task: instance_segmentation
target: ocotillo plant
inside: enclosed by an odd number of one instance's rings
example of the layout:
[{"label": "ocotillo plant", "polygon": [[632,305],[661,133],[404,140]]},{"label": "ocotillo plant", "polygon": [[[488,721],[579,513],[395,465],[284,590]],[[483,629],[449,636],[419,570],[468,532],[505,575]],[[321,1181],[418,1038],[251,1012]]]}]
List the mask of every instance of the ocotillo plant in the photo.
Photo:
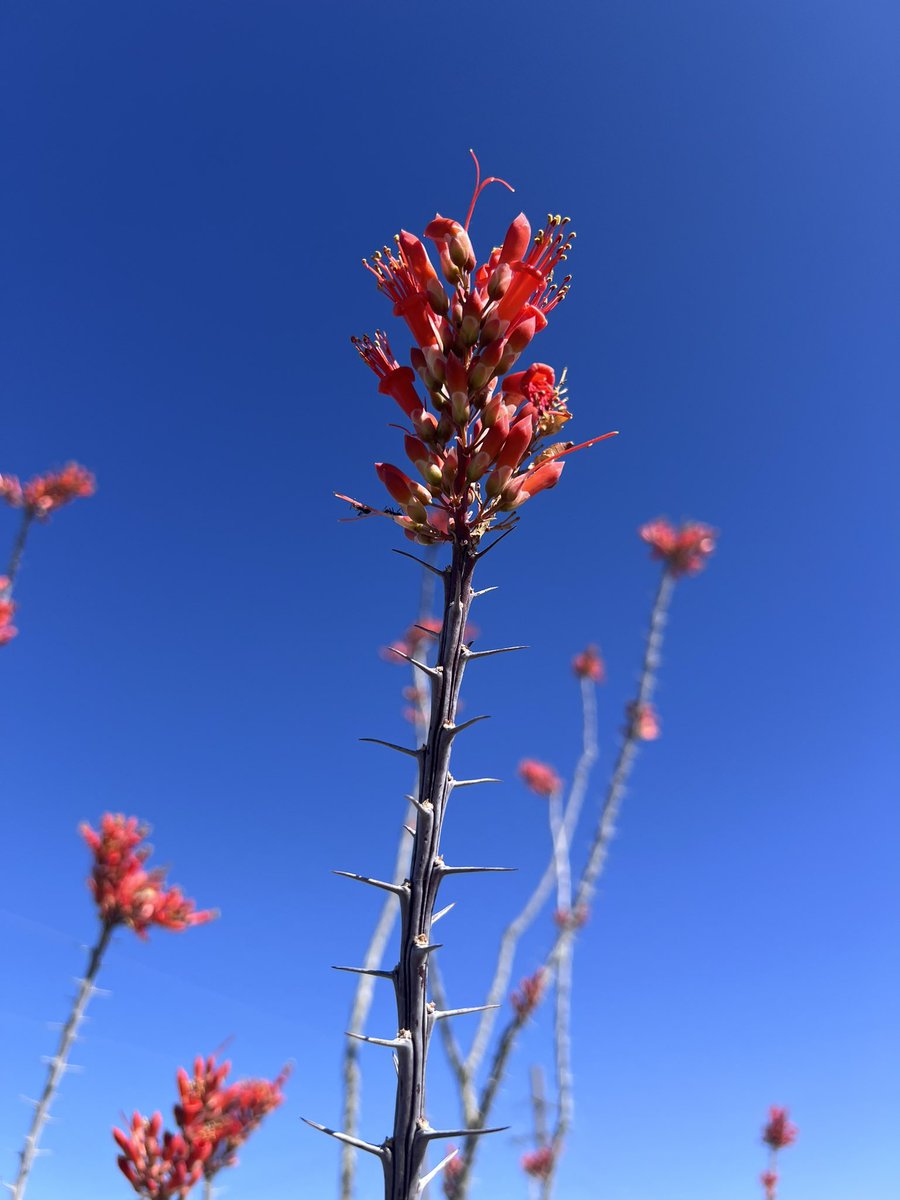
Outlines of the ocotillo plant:
[{"label": "ocotillo plant", "polygon": [[765,1200],[776,1200],[779,1177],[777,1170],[777,1157],[780,1150],[789,1146],[796,1141],[798,1129],[788,1118],[788,1108],[773,1106],[770,1109],[769,1118],[762,1132],[762,1141],[769,1149],[769,1160],[766,1170],[761,1173],[760,1180],[763,1187]]},{"label": "ocotillo plant", "polygon": [[7,644],[18,632],[12,622],[16,607],[12,595],[30,531],[35,521],[46,521],[52,513],[73,499],[93,495],[96,483],[91,473],[76,463],[70,463],[60,471],[36,477],[23,486],[15,475],[0,475],[0,498],[10,506],[21,511],[19,527],[14,539],[5,574],[0,574],[0,646]]},{"label": "ocotillo plant", "polygon": [[[450,866],[441,857],[441,835],[451,791],[474,780],[456,781],[450,774],[451,749],[457,736],[481,717],[456,723],[461,680],[468,662],[502,651],[472,651],[464,641],[477,563],[495,544],[480,548],[489,529],[505,537],[526,500],[557,483],[573,443],[553,441],[570,417],[565,393],[551,368],[540,363],[511,375],[512,367],[568,291],[569,277],[555,285],[552,275],[572,246],[568,219],[552,215],[534,238],[524,213],[514,220],[502,242],[479,268],[467,229],[479,194],[490,181],[478,178],[465,223],[438,216],[424,230],[436,248],[449,293],[442,283],[421,240],[407,232],[365,264],[412,334],[411,367],[399,365],[383,332],[354,341],[361,356],[379,378],[379,391],[393,397],[409,421],[404,450],[421,479],[416,481],[391,463],[376,463],[376,471],[399,509],[382,509],[350,500],[361,517],[378,513],[394,520],[414,543],[448,547],[450,562],[444,569],[425,564],[443,584],[443,606],[435,665],[419,667],[431,682],[431,712],[423,745],[410,749],[392,746],[417,761],[416,818],[408,876],[401,884],[344,874],[397,895],[401,912],[400,956],[394,970],[378,972],[394,984],[398,1028],[394,1037],[364,1039],[392,1049],[398,1065],[393,1130],[377,1145],[319,1125],[315,1126],[378,1157],[383,1165],[386,1200],[414,1200],[431,1176],[422,1173],[427,1147],[437,1139],[480,1136],[486,1129],[443,1130],[431,1127],[426,1106],[426,1063],[434,1024],[466,1010],[438,1011],[429,998],[428,984],[435,902],[444,878],[494,868]],[[427,396],[423,403],[415,383],[417,374]]]},{"label": "ocotillo plant", "polygon": [[[652,701],[668,609],[677,580],[700,570],[714,549],[715,535],[708,526],[690,522],[677,529],[661,519],[641,527],[640,535],[663,565],[652,607],[636,694],[626,706],[626,723],[583,867],[574,888],[571,883],[570,851],[597,748],[594,688],[603,671],[595,652],[585,651],[572,663],[581,684],[584,713],[583,747],[566,805],[561,805],[561,779],[552,767],[534,760],[524,760],[519,771],[529,789],[548,800],[553,850],[546,871],[526,904],[502,935],[494,975],[470,1050],[465,1055],[449,1026],[441,1026],[442,1041],[459,1088],[461,1107],[468,1125],[479,1126],[488,1120],[518,1036],[553,984],[555,993],[554,1050],[558,1099],[555,1126],[546,1144],[527,1157],[527,1173],[540,1183],[543,1200],[550,1198],[557,1164],[573,1116],[569,1034],[572,957],[575,940],[584,925],[599,875],[603,869],[625,790],[640,743],[657,738],[660,726]],[[543,961],[511,996],[512,1013],[500,1031],[479,1092],[478,1073],[487,1054],[499,1004],[507,989],[517,943],[539,914],[556,880],[557,890],[556,931]],[[479,1140],[469,1137],[463,1142],[444,1191],[454,1200],[466,1200]],[[446,1005],[443,981],[435,971],[434,987],[441,1006]]]},{"label": "ocotillo plant", "polygon": [[213,1181],[221,1170],[237,1164],[237,1153],[267,1115],[284,1101],[283,1087],[290,1070],[286,1066],[274,1080],[252,1079],[226,1084],[230,1063],[217,1064],[214,1056],[196,1058],[191,1076],[182,1067],[177,1073],[179,1101],[172,1109],[178,1132],[163,1131],[160,1111],[147,1118],[135,1111],[127,1131],[115,1128],[112,1133],[121,1151],[117,1165],[138,1195],[148,1200],[183,1200],[197,1183],[204,1180],[204,1200],[211,1198]]},{"label": "ocotillo plant", "polygon": [[165,871],[161,869],[146,870],[145,863],[152,850],[143,842],[148,831],[137,819],[106,813],[97,832],[85,823],[80,830],[95,858],[88,884],[96,905],[99,924],[97,940],[89,952],[87,968],[79,986],[71,1011],[62,1029],[56,1052],[48,1061],[47,1077],[22,1149],[17,1177],[10,1189],[13,1200],[22,1200],[44,1126],[48,1119],[51,1103],[67,1068],[69,1056],[88,1003],[94,991],[99,970],[113,934],[120,927],[130,928],[144,940],[153,926],[179,931],[207,922],[217,914],[211,910],[198,911],[193,901],[186,898],[178,887],[165,887]]}]

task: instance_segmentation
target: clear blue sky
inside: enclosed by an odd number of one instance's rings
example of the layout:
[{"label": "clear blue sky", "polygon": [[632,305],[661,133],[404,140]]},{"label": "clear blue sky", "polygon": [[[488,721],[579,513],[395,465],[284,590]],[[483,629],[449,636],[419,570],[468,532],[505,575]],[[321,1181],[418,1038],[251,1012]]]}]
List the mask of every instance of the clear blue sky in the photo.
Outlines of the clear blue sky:
[{"label": "clear blue sky", "polygon": [[[713,565],[676,595],[658,700],[665,735],[642,755],[576,974],[577,1121],[560,1179],[560,1200],[724,1200],[758,1196],[759,1131],[768,1103],[790,1104],[802,1136],[784,1158],[782,1200],[895,1200],[898,1108],[896,482],[898,362],[898,7],[888,2],[679,0],[470,6],[210,0],[6,2],[0,15],[2,310],[0,470],[27,475],[75,457],[97,472],[99,492],[35,531],[18,589],[20,638],[2,652],[4,868],[0,882],[0,1154],[8,1178],[53,1035],[94,926],[76,823],[121,809],[152,821],[159,857],[197,900],[223,909],[216,926],[114,944],[82,1044],[29,1190],[30,1200],[114,1200],[127,1195],[108,1132],[121,1108],[170,1106],[175,1066],[231,1036],[237,1073],[265,1074],[296,1058],[288,1100],[228,1180],[228,1200],[334,1196],[335,1146],[300,1126],[299,1115],[338,1120],[337,1069],[351,983],[327,968],[360,955],[373,903],[329,870],[387,871],[407,780],[403,761],[356,742],[359,735],[401,737],[399,673],[376,655],[415,610],[416,570],[388,553],[399,537],[387,524],[340,525],[332,490],[379,497],[372,462],[400,456],[393,411],[347,340],[391,319],[358,261],[402,226],[419,231],[435,210],[462,217],[472,188],[468,146],[518,190],[486,192],[471,230],[478,250],[490,249],[517,211],[571,213],[578,231],[572,292],[535,348],[536,358],[569,367],[574,437],[620,428],[622,436],[570,461],[560,487],[527,506],[520,529],[485,566],[484,582],[502,585],[476,612],[485,644],[528,642],[530,653],[486,663],[467,680],[468,711],[497,714],[468,737],[460,768],[510,781],[456,803],[447,837],[453,858],[520,863],[520,875],[462,886],[444,932],[456,1003],[476,1003],[482,963],[545,853],[544,809],[514,782],[518,758],[535,753],[570,774],[579,728],[569,657],[589,639],[603,644],[611,679],[601,698],[604,774],[634,675],[655,574],[633,531],[658,513],[708,520],[723,532]],[[515,1138],[503,1134],[480,1161],[481,1196],[525,1196]],[[496,1117],[522,1127],[528,1063],[547,1054],[546,1013],[519,1052]],[[378,1141],[389,1125],[391,1066],[375,1055],[365,1093],[364,1132]],[[455,1120],[454,1104],[435,1073],[433,1120]],[[380,1195],[377,1168],[365,1162],[361,1200]],[[13,515],[0,513],[0,547],[13,537]]]}]

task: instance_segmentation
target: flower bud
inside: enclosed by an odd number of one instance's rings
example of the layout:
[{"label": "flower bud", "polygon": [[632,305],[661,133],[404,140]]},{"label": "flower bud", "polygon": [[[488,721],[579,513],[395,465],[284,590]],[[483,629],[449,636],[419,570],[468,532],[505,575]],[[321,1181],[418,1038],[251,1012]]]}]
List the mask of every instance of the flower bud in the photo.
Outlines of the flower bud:
[{"label": "flower bud", "polygon": [[448,248],[450,257],[454,265],[465,271],[471,271],[477,263],[471,241],[466,231],[460,227],[448,240]]},{"label": "flower bud", "polygon": [[437,314],[444,316],[448,313],[450,306],[450,301],[445,290],[436,277],[427,283],[425,290],[432,308]]},{"label": "flower bud", "polygon": [[526,256],[531,240],[531,227],[524,213],[520,213],[511,224],[504,240],[500,256],[501,263],[505,264],[520,260]]},{"label": "flower bud", "polygon": [[451,396],[451,414],[456,424],[462,426],[468,424],[471,416],[468,400],[468,391],[464,392],[453,392]]},{"label": "flower bud", "polygon": [[497,466],[508,466],[513,469],[518,467],[527,453],[533,435],[533,425],[529,416],[516,422],[511,428],[501,451],[497,456]]},{"label": "flower bud", "polygon": [[444,382],[446,374],[446,359],[435,347],[428,347],[424,350],[426,365],[431,376],[439,385]]},{"label": "flower bud", "polygon": [[489,454],[483,450],[476,453],[467,468],[467,479],[471,482],[476,482],[484,475],[489,468],[492,460]]},{"label": "flower bud", "polygon": [[501,261],[493,273],[489,281],[487,291],[490,300],[497,301],[501,299],[508,289],[512,278],[512,271],[508,263]]}]

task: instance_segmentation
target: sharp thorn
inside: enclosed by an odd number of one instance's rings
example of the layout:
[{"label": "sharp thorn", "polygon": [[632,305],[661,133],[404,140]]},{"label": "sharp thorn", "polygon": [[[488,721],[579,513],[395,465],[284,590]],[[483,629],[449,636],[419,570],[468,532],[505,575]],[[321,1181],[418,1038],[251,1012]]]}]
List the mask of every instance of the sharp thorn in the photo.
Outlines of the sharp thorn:
[{"label": "sharp thorn", "polygon": [[410,1039],[397,1038],[391,1039],[385,1039],[358,1034],[347,1031],[345,1036],[365,1043],[390,1048],[396,1050],[404,1046],[411,1045]]},{"label": "sharp thorn", "polygon": [[403,827],[408,834],[414,838],[416,835],[416,830],[411,826],[407,824],[404,824]]},{"label": "sharp thorn", "polygon": [[458,1008],[450,1010],[435,1010],[432,1015],[434,1020],[438,1020],[457,1016],[470,1014],[500,1008],[500,1004],[489,1004],[479,1006]]},{"label": "sharp thorn", "polygon": [[506,653],[529,649],[525,644],[515,646],[477,651],[465,650],[464,657],[469,661]]},{"label": "sharp thorn", "polygon": [[414,623],[413,627],[432,637],[436,640],[440,640],[440,632],[426,626],[420,624]]},{"label": "sharp thorn", "polygon": [[478,784],[499,783],[503,782],[501,779],[486,777],[481,778],[461,780],[451,779],[451,787],[455,789],[462,787],[473,786]]},{"label": "sharp thorn", "polygon": [[425,569],[442,578],[446,577],[446,571],[438,568],[415,555],[400,549],[393,548],[393,552],[399,555],[407,558],[415,562]]},{"label": "sharp thorn", "polygon": [[439,949],[443,948],[443,944],[438,943],[420,944],[416,943],[414,948],[418,952],[424,954],[429,954]]},{"label": "sharp thorn", "polygon": [[403,746],[380,739],[367,737],[357,739],[362,742],[383,746],[412,757],[419,758],[421,753],[419,749],[414,750]]},{"label": "sharp thorn", "polygon": [[353,967],[334,965],[332,969],[343,972],[363,975],[367,975],[378,978],[394,980],[394,972],[390,972],[378,969],[373,969],[362,967]]},{"label": "sharp thorn", "polygon": [[366,1142],[339,1131],[334,1130],[304,1117],[300,1118],[311,1127],[346,1144],[375,1155],[383,1160],[385,1153],[384,1148]]},{"label": "sharp thorn", "polygon": [[460,724],[450,727],[450,732],[455,736],[459,733],[469,728],[479,722],[490,718],[490,715],[479,715],[468,720]]},{"label": "sharp thorn", "polygon": [[441,1162],[426,1175],[420,1178],[418,1183],[417,1194],[421,1195],[429,1184],[441,1171],[450,1162],[459,1154],[458,1149],[453,1149]]},{"label": "sharp thorn", "polygon": [[501,1127],[466,1129],[440,1130],[421,1129],[417,1135],[420,1139],[429,1141],[440,1139],[456,1138],[460,1139],[465,1138],[503,1132],[511,1127]]},{"label": "sharp thorn", "polygon": [[492,543],[483,550],[480,551],[475,555],[476,561],[483,559],[489,553],[513,531],[513,526],[498,535]]},{"label": "sharp thorn", "polygon": [[472,599],[478,598],[496,590],[499,590],[499,585],[495,585],[476,591],[472,592]]},{"label": "sharp thorn", "polygon": [[408,890],[400,885],[394,884],[368,877],[355,873],[336,870],[331,873],[338,876],[360,882],[392,893],[398,896],[404,896]]},{"label": "sharp thorn", "polygon": [[516,871],[518,868],[506,867],[489,867],[467,866],[451,866],[443,865],[438,868],[441,876],[476,873],[487,873],[510,872]]},{"label": "sharp thorn", "polygon": [[439,679],[443,673],[441,668],[431,666],[418,660],[394,647],[390,647],[390,653],[406,661],[425,674],[434,679]]},{"label": "sharp thorn", "polygon": [[444,916],[448,914],[450,910],[454,908],[456,902],[451,902],[432,917],[432,926]]}]

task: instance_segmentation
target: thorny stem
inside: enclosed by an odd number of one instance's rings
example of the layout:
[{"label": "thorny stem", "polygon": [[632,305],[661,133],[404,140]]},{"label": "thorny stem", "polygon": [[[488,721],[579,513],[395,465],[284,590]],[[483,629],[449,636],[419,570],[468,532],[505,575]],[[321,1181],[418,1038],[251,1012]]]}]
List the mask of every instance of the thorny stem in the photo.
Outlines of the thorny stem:
[{"label": "thorny stem", "polygon": [[531,1091],[531,1097],[534,1125],[535,1145],[540,1148],[548,1144],[547,1106],[545,1091],[543,1069],[535,1063],[530,1069]]},{"label": "thorny stem", "polygon": [[20,1165],[15,1185],[10,1189],[12,1200],[23,1200],[27,1182],[37,1152],[40,1135],[48,1117],[51,1103],[67,1067],[68,1057],[89,1000],[94,989],[94,983],[114,927],[108,923],[103,923],[98,941],[91,950],[85,975],[79,982],[79,988],[70,1014],[62,1030],[56,1053],[49,1061],[47,1079],[41,1096],[35,1107],[33,1119],[20,1154]]},{"label": "thorny stem", "polygon": [[[623,734],[623,739],[610,779],[586,863],[576,888],[573,912],[588,905],[605,862],[621,804],[640,741],[636,721],[630,721]],[[664,567],[653,603],[635,703],[639,705],[650,702],[654,691],[666,618],[675,580],[669,570]],[[476,1124],[480,1126],[487,1120],[516,1038],[525,1021],[517,1013],[509,1021],[501,1034],[480,1098]],[[561,960],[574,940],[577,930],[573,925],[562,924],[544,960],[544,968],[556,974],[559,970]],[[466,1138],[460,1153],[463,1169],[456,1179],[455,1200],[466,1200],[478,1138]]]},{"label": "thorny stem", "polygon": [[[571,1031],[572,941],[567,941],[561,951],[557,964],[555,985],[554,1050],[557,1096],[557,1114],[552,1137],[548,1143],[552,1153],[547,1172],[541,1180],[539,1193],[542,1200],[551,1200],[555,1167],[567,1132],[571,1124],[573,1109],[573,1085],[571,1067]],[[557,876],[557,909],[559,913],[571,913],[571,873],[569,848],[558,812],[558,798],[551,797],[550,816],[556,854]]]},{"label": "thorny stem", "polygon": [[[353,1137],[358,1134],[362,1076],[359,1062],[361,1043],[354,1038],[346,1038],[343,1058],[343,1083],[344,1095],[342,1129]],[[380,968],[398,913],[395,897],[389,894],[383,903],[364,957],[363,966],[368,970]],[[358,980],[347,1027],[348,1031],[355,1034],[363,1032],[373,1000],[376,980],[375,976],[360,974]],[[340,1189],[341,1200],[352,1200],[355,1189],[357,1150],[351,1145],[344,1143],[341,1148]],[[422,621],[431,614],[433,604],[434,576],[430,570],[423,570],[417,618]],[[398,885],[404,881],[408,860],[408,833],[401,829],[391,880]],[[416,703],[416,735],[418,740],[424,740],[428,717],[426,704]],[[413,686],[419,691],[426,681],[418,668],[412,667]],[[409,804],[404,821],[410,821],[415,810]]]},{"label": "thorny stem", "polygon": [[212,1200],[213,1196],[213,1184],[212,1177],[208,1176],[204,1178],[203,1195],[203,1200]]},{"label": "thorny stem", "polygon": [[0,599],[8,599],[12,592],[16,576],[20,567],[28,536],[35,514],[32,508],[26,506],[23,510],[21,522],[13,545],[5,574],[8,582],[0,594]]},{"label": "thorny stem", "polygon": [[431,922],[444,864],[440,856],[440,837],[452,785],[449,769],[458,699],[465,663],[464,633],[472,597],[471,582],[477,558],[469,540],[453,544],[452,560],[444,575],[445,594],[443,620],[436,660],[428,734],[421,750],[416,829],[405,895],[401,899],[401,953],[394,974],[398,1019],[397,1088],[392,1136],[384,1143],[385,1200],[414,1200],[418,1192],[419,1169],[424,1159],[429,1139],[425,1105],[426,1059],[434,1019],[428,1005],[428,957],[431,950]]},{"label": "thorny stem", "polygon": [[[505,998],[519,941],[539,915],[551,892],[556,876],[556,854],[555,847],[541,880],[521,911],[506,928],[501,939],[496,968],[486,1003],[498,1006]],[[598,754],[597,738],[596,687],[588,678],[582,678],[581,683],[583,714],[583,730],[582,749],[575,771],[566,807],[564,830],[567,842],[571,843],[582,809],[592,769]],[[484,1058],[492,1032],[500,1010],[493,1007],[482,1014],[469,1054],[465,1061],[465,1071],[474,1094],[474,1078]],[[478,1114],[475,1106],[472,1117]]]}]

